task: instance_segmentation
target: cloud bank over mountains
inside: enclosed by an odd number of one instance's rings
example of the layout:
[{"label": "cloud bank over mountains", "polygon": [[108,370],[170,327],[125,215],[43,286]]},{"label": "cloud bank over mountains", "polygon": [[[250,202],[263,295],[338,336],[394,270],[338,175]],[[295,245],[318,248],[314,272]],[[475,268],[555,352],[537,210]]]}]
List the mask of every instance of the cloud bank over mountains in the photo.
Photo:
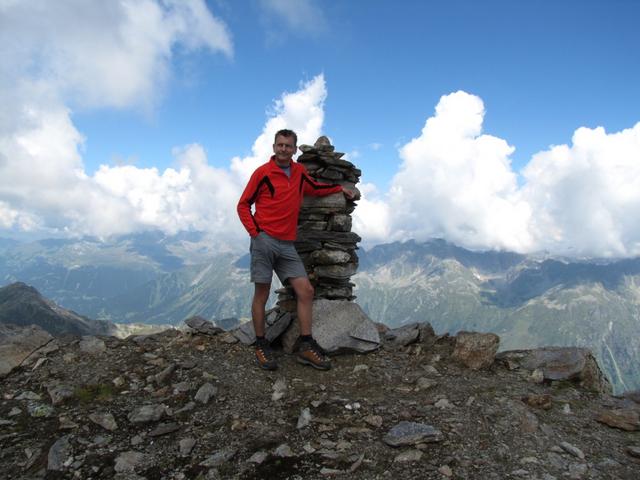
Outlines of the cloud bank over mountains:
[{"label": "cloud bank over mountains", "polygon": [[[176,146],[173,151],[177,167],[165,169],[102,165],[93,175],[86,171],[82,156],[84,138],[71,120],[75,109],[125,108],[152,109],[161,101],[178,47],[184,52],[204,51],[233,57],[233,38],[224,23],[210,12],[203,0],[181,1],[87,2],[36,2],[40,11],[25,10],[21,1],[0,4],[0,105],[0,230],[33,232],[43,235],[94,235],[103,237],[152,229],[173,233],[183,230],[211,231],[222,247],[245,248],[246,234],[236,217],[235,205],[252,170],[269,157],[274,132],[285,127],[298,131],[300,143],[312,143],[322,132],[327,86],[322,74],[276,100],[261,132],[257,132],[250,156],[232,158],[225,169],[210,165],[207,152],[198,144]],[[354,215],[354,230],[363,237],[367,246],[382,242],[440,237],[471,249],[503,249],[577,256],[620,257],[640,255],[640,142],[640,123],[620,132],[607,133],[603,128],[577,128],[569,145],[556,145],[533,156],[522,172],[513,171],[510,157],[515,149],[506,140],[483,132],[484,104],[480,97],[461,91],[443,96],[416,136],[398,149],[399,168],[387,193],[368,183],[360,186],[364,196]],[[340,149],[339,132],[329,132]],[[68,28],[71,20],[83,28]]]}]

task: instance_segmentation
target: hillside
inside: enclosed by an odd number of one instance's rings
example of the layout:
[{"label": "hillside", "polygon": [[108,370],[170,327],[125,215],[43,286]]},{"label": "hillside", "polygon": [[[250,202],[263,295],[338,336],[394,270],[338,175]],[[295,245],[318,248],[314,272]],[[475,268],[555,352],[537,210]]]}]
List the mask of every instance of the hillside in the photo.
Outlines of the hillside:
[{"label": "hillside", "polygon": [[20,326],[37,325],[53,335],[72,334],[80,335],[103,334],[115,334],[116,330],[115,326],[109,322],[92,320],[60,307],[50,300],[45,298],[34,288],[22,283],[18,282],[0,289],[0,324],[11,324]]},{"label": "hillside", "polygon": [[[353,279],[358,302],[375,321],[392,326],[427,321],[439,332],[455,333],[460,330],[492,331],[501,334],[503,348],[527,348],[546,345],[577,345],[592,349],[618,392],[640,388],[640,341],[637,333],[640,327],[640,259],[612,260],[578,260],[530,257],[508,252],[473,252],[440,240],[419,243],[411,241],[377,246],[369,251],[359,250],[360,265]],[[170,237],[150,233],[102,242],[92,239],[72,241],[47,241],[16,245],[10,242],[0,253],[0,275],[5,283],[18,280],[28,283],[59,304],[90,318],[129,323],[139,322],[177,325],[194,314],[218,321],[249,316],[252,289],[246,259],[229,253],[215,253],[207,248],[207,239],[195,233]]]},{"label": "hillside", "polygon": [[172,330],[160,334],[119,339],[110,337],[47,340],[43,350],[31,356],[0,383],[1,454],[5,478],[182,479],[192,478],[283,479],[351,478],[356,479],[415,478],[635,479],[640,468],[640,405],[632,400],[590,390],[599,384],[552,381],[505,361],[494,361],[487,370],[471,370],[453,357],[456,338],[431,336],[409,346],[386,344],[373,354],[334,356],[332,370],[324,373],[299,364],[279,350],[280,369],[274,372],[261,371],[254,365],[252,350],[235,342],[229,334],[210,336]]},{"label": "hillside", "polygon": [[601,263],[528,258],[507,252],[470,252],[438,240],[421,244],[413,242],[376,247],[361,256],[361,268],[354,278],[359,305],[376,321],[395,326],[418,321],[429,321],[437,331],[456,333],[459,329],[500,333],[504,349],[529,348],[550,345],[587,347],[593,351],[618,391],[640,388],[640,341],[637,334],[640,327],[640,259]]}]

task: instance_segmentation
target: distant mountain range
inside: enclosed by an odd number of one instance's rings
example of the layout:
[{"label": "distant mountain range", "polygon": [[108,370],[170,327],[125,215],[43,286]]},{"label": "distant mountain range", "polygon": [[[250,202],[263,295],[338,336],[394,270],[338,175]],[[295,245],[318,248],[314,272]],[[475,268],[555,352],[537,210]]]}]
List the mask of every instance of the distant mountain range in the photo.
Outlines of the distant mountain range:
[{"label": "distant mountain range", "polygon": [[[556,345],[586,346],[592,349],[617,390],[640,389],[640,258],[614,261],[535,258],[508,252],[473,252],[437,239],[423,243],[409,242],[382,245],[359,253],[360,265],[355,278],[357,301],[373,320],[393,327],[417,321],[429,321],[438,333],[463,330],[492,331],[502,336],[501,350]],[[0,242],[0,287],[19,280],[35,287],[46,297],[89,318],[128,323],[133,322],[178,324],[193,314],[212,319],[222,325],[232,317],[249,317],[252,290],[246,257],[212,251],[204,234],[192,233],[168,237],[159,233],[126,236],[107,243],[92,239],[42,241],[30,243]]]}]

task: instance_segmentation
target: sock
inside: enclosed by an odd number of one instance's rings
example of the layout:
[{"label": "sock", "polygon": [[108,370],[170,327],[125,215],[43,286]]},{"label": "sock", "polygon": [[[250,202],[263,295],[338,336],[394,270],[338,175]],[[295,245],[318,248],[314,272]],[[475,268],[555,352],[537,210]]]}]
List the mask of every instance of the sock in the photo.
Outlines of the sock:
[{"label": "sock", "polygon": [[312,335],[300,335],[300,337],[299,337],[301,341],[311,341],[312,339]]},{"label": "sock", "polygon": [[256,336],[256,343],[260,343],[266,341],[265,336]]}]

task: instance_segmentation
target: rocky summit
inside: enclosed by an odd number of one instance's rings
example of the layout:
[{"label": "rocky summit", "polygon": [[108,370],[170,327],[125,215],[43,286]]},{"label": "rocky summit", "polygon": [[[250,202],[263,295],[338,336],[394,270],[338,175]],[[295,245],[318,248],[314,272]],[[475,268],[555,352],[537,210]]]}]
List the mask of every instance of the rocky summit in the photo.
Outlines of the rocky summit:
[{"label": "rocky summit", "polygon": [[0,342],[0,356],[11,357],[0,384],[0,456],[3,479],[314,479],[337,478],[362,479],[638,479],[640,470],[640,392],[614,397],[591,354],[585,349],[545,349],[496,354],[498,337],[466,331],[456,336],[436,335],[428,324],[417,324],[390,331],[379,325],[381,346],[371,353],[334,355],[332,370],[323,372],[298,364],[293,355],[276,350],[280,367],[274,372],[261,371],[254,363],[253,351],[230,333],[207,327],[199,320],[193,328],[122,339],[106,336],[52,337],[35,327],[21,337],[14,328]]}]

